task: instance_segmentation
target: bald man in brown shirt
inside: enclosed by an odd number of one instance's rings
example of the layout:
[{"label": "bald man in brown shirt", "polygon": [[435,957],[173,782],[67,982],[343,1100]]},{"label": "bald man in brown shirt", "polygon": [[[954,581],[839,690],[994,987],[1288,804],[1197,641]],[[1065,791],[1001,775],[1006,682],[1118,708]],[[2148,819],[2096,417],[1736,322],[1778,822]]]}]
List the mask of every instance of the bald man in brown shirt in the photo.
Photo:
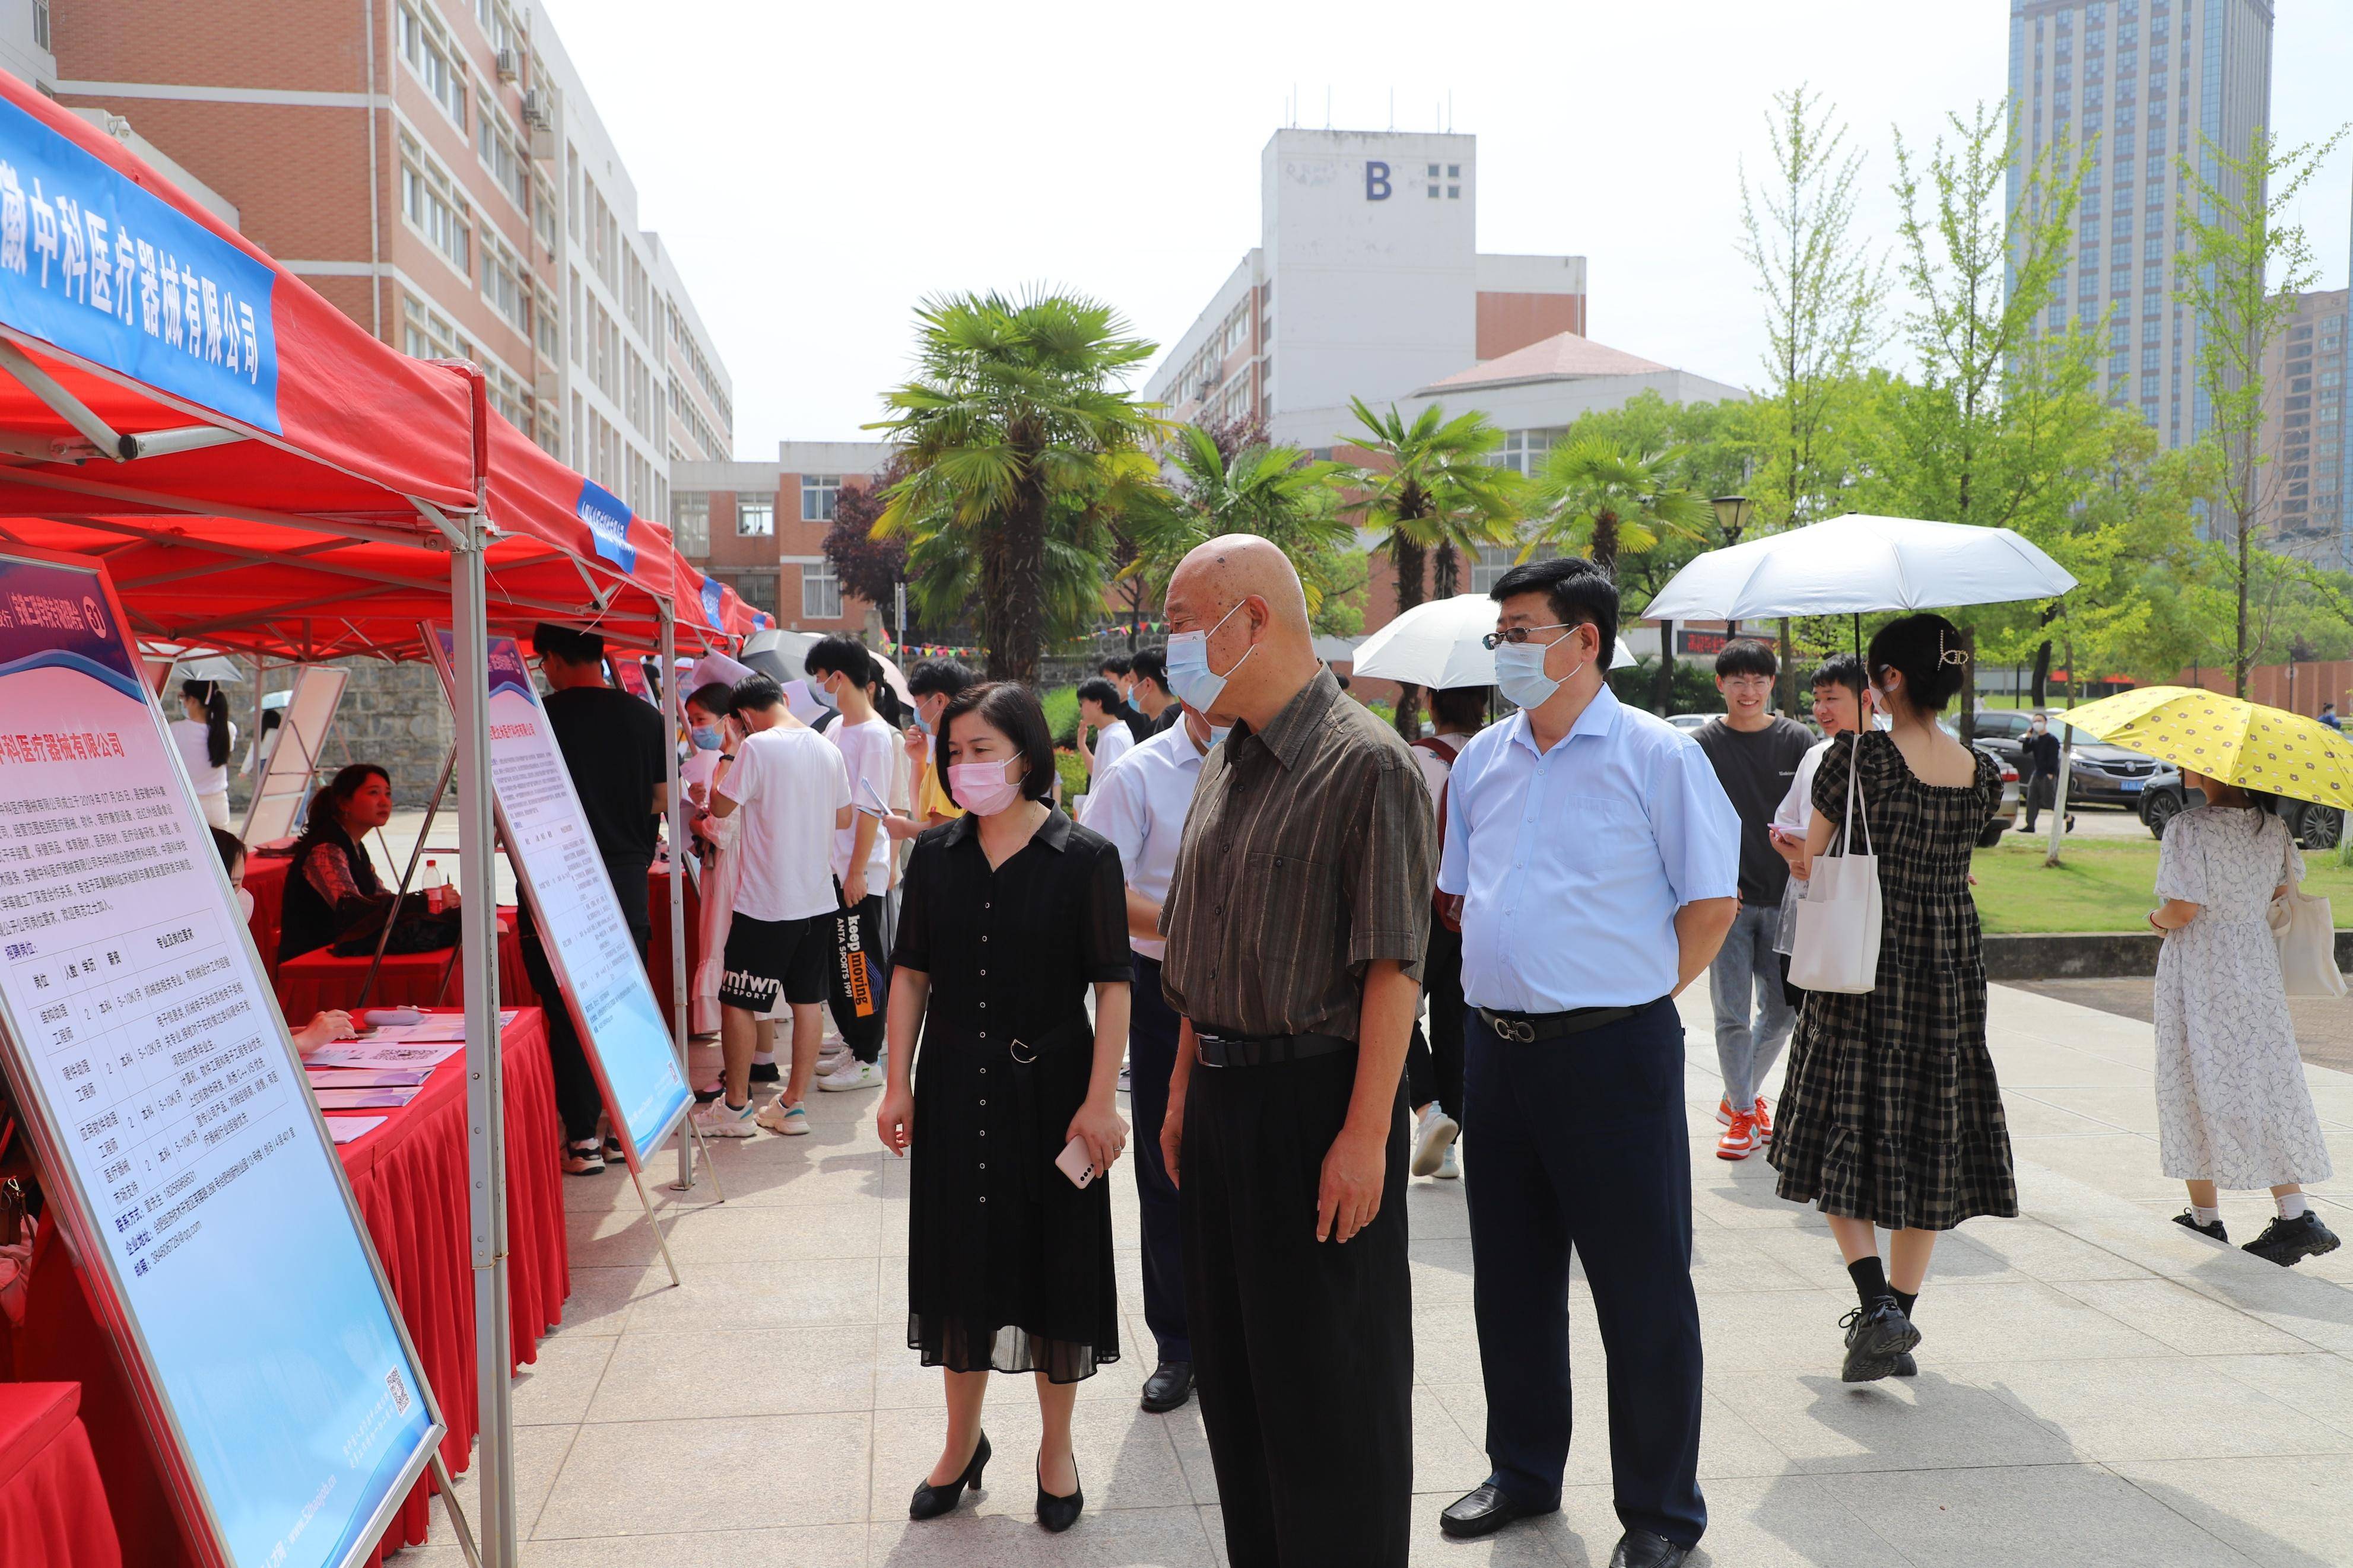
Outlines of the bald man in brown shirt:
[{"label": "bald man in brown shirt", "polygon": [[1301,584],[1288,559],[1262,538],[1227,535],[1193,550],[1170,580],[1167,680],[1176,696],[1231,732],[1204,761],[1160,925],[1169,940],[1162,979],[1169,1005],[1185,1019],[1161,1143],[1181,1201],[1187,1313],[1198,1383],[1233,1568],[1404,1568],[1411,1489],[1411,1320],[1405,1218],[1401,1069],[1419,1000],[1436,865],[1433,812],[1411,752],[1395,732],[1343,693],[1314,656]]}]

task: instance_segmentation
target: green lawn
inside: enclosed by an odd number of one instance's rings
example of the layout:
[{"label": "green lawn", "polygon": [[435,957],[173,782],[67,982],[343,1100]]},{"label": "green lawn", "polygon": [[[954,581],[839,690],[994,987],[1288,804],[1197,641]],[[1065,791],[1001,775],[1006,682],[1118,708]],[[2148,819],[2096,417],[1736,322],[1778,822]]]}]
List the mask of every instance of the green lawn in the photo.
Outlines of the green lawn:
[{"label": "green lawn", "polygon": [[[2066,845],[2060,867],[2044,866],[2046,841],[2041,833],[2030,838],[2014,831],[2005,835],[1995,848],[1977,851],[1972,865],[1979,884],[1974,890],[1984,931],[1994,933],[2147,930],[2146,917],[2156,902],[2153,891],[2159,847],[2155,839],[2075,841]],[[2337,925],[2353,927],[2353,869],[2338,866],[2334,851],[2307,856],[2306,892],[2331,899]]]}]

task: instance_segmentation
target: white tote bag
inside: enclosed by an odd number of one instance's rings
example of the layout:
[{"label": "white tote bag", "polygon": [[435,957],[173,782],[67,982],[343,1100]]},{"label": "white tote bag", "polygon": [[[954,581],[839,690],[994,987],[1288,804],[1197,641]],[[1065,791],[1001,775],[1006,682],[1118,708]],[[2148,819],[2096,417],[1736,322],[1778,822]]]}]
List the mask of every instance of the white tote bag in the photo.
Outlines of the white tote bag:
[{"label": "white tote bag", "polygon": [[[1806,896],[1798,902],[1789,982],[1802,990],[1841,994],[1862,994],[1873,991],[1883,929],[1883,908],[1874,853],[1853,853],[1852,838],[1860,788],[1854,769],[1860,737],[1851,749],[1847,810],[1835,853],[1815,857]],[[1863,810],[1865,851],[1869,851],[1867,802]]]},{"label": "white tote bag", "polygon": [[2329,900],[2303,894],[2300,880],[2270,905],[2266,917],[2276,940],[2286,995],[2341,998],[2347,994],[2347,984],[2336,963],[2333,911]]}]

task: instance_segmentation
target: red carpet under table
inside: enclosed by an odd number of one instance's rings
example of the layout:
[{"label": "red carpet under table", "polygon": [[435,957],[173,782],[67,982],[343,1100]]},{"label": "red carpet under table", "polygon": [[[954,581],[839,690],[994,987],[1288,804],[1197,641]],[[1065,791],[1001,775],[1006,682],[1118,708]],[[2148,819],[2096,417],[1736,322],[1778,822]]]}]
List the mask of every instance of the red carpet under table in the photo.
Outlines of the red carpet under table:
[{"label": "red carpet under table", "polygon": [[[359,1141],[338,1148],[364,1218],[449,1430],[441,1452],[453,1473],[465,1468],[476,1432],[477,1388],[467,1172],[465,1071],[462,1055],[438,1067],[418,1096]],[[15,1340],[16,1374],[21,1378],[73,1378],[83,1384],[83,1413],[128,1568],[174,1568],[195,1560],[180,1540],[137,1413],[62,1248],[46,1227],[37,1250],[26,1324]],[[570,1288],[558,1130],[543,1022],[537,1009],[523,1010],[503,1034],[512,1341],[517,1367],[535,1362],[537,1343],[558,1321]],[[429,1479],[418,1482],[375,1552],[424,1542],[433,1504]],[[0,1550],[0,1564],[21,1561]]]},{"label": "red carpet under table", "polygon": [[66,1568],[117,1568],[121,1561],[113,1522],[109,1516],[89,1436],[77,1415],[79,1389],[72,1383],[0,1384],[0,1564]]}]

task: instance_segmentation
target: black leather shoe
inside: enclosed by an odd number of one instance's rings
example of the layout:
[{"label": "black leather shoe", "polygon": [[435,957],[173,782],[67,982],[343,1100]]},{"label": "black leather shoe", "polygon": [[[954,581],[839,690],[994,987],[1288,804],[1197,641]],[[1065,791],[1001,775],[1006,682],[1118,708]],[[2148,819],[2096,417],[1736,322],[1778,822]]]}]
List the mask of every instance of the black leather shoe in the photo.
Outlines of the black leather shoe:
[{"label": "black leather shoe", "polygon": [[2242,1250],[2282,1267],[2291,1267],[2304,1258],[2320,1256],[2337,1249],[2341,1240],[2310,1209],[2294,1220],[2274,1218],[2255,1241],[2243,1245]]},{"label": "black leather shoe", "polygon": [[1519,1504],[1492,1480],[1482,1484],[1442,1510],[1440,1521],[1442,1533],[1456,1539],[1473,1539],[1489,1535],[1521,1519],[1556,1510],[1557,1505],[1541,1510]]},{"label": "black leather shoe", "polygon": [[1145,1412],[1156,1414],[1166,1413],[1179,1408],[1190,1398],[1193,1387],[1193,1370],[1189,1362],[1161,1362],[1143,1386],[1141,1406]]},{"label": "black leather shoe", "polygon": [[1692,1549],[1645,1531],[1630,1529],[1621,1538],[1609,1557],[1609,1568],[1682,1568]]},{"label": "black leather shoe", "polygon": [[2220,1218],[2211,1224],[2200,1224],[2192,1210],[2187,1209],[2172,1217],[2172,1222],[2212,1240],[2228,1244],[2228,1232]]},{"label": "black leather shoe", "polygon": [[1893,1374],[1896,1356],[1915,1349],[1922,1337],[1891,1295],[1878,1298],[1868,1310],[1859,1308],[1851,1311],[1840,1321],[1847,1329],[1841,1380],[1847,1383],[1875,1381]]},{"label": "black leather shoe", "polygon": [[[1068,1530],[1079,1519],[1083,1508],[1083,1488],[1074,1486],[1073,1491],[1066,1496],[1057,1497],[1046,1491],[1040,1479],[1037,1491],[1036,1517],[1039,1525],[1049,1532],[1059,1533]],[[1075,1478],[1077,1468],[1073,1458],[1073,1472]]]},{"label": "black leather shoe", "polygon": [[981,1489],[983,1471],[991,1456],[991,1447],[984,1431],[980,1436],[972,1458],[963,1473],[953,1482],[936,1486],[926,1482],[917,1488],[911,1500],[909,1514],[913,1521],[925,1521],[951,1512],[957,1507],[966,1488],[976,1492]]}]

